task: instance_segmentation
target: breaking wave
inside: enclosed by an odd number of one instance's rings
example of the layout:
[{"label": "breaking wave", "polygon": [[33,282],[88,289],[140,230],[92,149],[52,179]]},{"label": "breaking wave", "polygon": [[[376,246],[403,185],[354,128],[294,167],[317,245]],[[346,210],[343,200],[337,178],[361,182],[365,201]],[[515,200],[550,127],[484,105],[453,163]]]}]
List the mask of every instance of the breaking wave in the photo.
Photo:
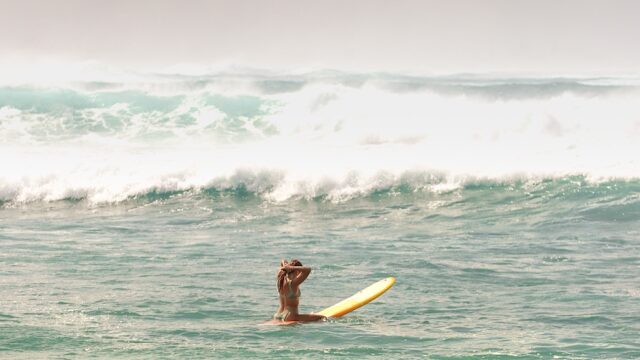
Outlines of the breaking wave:
[{"label": "breaking wave", "polygon": [[379,193],[453,191],[480,183],[499,184],[529,184],[574,179],[591,184],[626,182],[635,183],[640,176],[640,141],[640,86],[636,78],[511,78],[470,75],[424,77],[384,74],[352,74],[327,71],[293,75],[252,72],[203,75],[146,75],[120,82],[87,81],[59,84],[10,84],[0,88],[0,201],[7,203],[85,199],[91,203],[115,202],[157,194],[180,192],[247,192],[275,201],[298,198],[338,201]]}]

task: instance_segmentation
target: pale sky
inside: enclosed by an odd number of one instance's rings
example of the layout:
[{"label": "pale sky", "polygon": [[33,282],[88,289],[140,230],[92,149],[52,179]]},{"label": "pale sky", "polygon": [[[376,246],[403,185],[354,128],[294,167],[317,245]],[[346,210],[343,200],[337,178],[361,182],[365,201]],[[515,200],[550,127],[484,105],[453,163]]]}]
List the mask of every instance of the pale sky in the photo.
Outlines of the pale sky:
[{"label": "pale sky", "polygon": [[293,70],[312,68],[326,68],[353,71],[401,71],[424,73],[470,72],[505,72],[617,74],[622,73],[640,74],[640,0],[530,0],[445,0],[439,1],[381,0],[279,1],[255,0],[204,1],[200,0],[0,0],[0,57],[26,63],[49,57],[73,60],[92,60],[115,66],[139,69],[169,67],[177,64],[226,65]]}]

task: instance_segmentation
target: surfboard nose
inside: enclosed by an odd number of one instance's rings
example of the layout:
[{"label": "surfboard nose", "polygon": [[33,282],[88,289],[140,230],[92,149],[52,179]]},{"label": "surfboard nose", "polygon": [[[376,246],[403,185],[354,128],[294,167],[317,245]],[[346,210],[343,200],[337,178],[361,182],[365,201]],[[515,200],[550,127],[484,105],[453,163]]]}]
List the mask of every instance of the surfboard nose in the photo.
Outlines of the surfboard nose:
[{"label": "surfboard nose", "polygon": [[373,284],[360,291],[348,298],[339,302],[338,303],[319,312],[318,314],[335,318],[340,317],[357,309],[367,304],[383,294],[393,286],[396,281],[396,277],[388,277]]}]

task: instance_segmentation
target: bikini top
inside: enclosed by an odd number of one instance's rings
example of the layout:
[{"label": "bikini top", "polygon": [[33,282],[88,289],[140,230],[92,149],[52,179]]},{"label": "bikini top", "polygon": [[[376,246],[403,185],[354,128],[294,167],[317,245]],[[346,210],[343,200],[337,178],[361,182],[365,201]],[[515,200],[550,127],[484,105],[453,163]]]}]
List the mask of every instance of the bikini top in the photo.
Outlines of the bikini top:
[{"label": "bikini top", "polygon": [[292,285],[292,281],[288,280],[290,281],[287,282],[289,290],[286,295],[283,295],[288,299],[295,299],[300,297],[301,296],[301,292],[299,288],[298,288],[297,292],[294,292],[291,283]]}]

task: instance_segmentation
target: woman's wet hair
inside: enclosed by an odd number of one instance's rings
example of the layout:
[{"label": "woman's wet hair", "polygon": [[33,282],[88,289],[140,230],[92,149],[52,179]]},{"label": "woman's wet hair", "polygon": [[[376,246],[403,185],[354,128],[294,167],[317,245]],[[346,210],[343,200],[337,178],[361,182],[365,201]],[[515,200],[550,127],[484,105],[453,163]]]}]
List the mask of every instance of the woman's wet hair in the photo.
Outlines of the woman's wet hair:
[{"label": "woman's wet hair", "polygon": [[280,264],[280,269],[278,273],[277,274],[277,288],[279,292],[284,288],[285,283],[285,279],[288,273],[283,269],[282,268],[287,265],[292,266],[303,266],[301,262],[297,259],[293,259],[289,262],[285,261],[287,260],[282,260]]},{"label": "woman's wet hair", "polygon": [[303,266],[301,262],[297,259],[292,259],[289,263],[288,265],[293,266]]}]

